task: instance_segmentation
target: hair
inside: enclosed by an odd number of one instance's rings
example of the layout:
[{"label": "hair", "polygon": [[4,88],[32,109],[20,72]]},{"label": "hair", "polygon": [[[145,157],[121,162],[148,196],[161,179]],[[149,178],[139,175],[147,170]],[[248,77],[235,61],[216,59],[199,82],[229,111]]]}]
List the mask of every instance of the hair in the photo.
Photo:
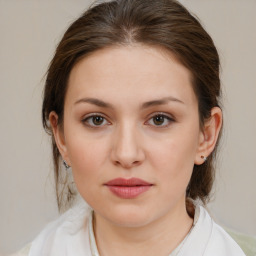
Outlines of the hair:
[{"label": "hair", "polygon": [[[55,141],[49,121],[49,113],[54,110],[58,116],[58,125],[63,125],[64,102],[70,73],[74,65],[89,54],[104,48],[117,45],[124,46],[135,44],[141,44],[149,46],[160,46],[173,54],[192,74],[192,84],[198,103],[200,126],[202,128],[204,123],[211,115],[211,108],[220,106],[219,101],[221,91],[219,73],[220,66],[218,53],[212,39],[199,22],[187,9],[175,0],[113,0],[92,5],[89,9],[70,25],[57,47],[55,54],[49,66],[46,77],[42,110],[42,120],[45,130],[51,135],[57,199],[59,209],[71,201],[75,194],[68,177],[64,175],[61,166],[62,160]],[[215,149],[205,162],[201,165],[194,165],[192,176],[186,191],[187,198],[200,199],[204,204],[208,201],[214,180],[215,172],[216,145]]]}]

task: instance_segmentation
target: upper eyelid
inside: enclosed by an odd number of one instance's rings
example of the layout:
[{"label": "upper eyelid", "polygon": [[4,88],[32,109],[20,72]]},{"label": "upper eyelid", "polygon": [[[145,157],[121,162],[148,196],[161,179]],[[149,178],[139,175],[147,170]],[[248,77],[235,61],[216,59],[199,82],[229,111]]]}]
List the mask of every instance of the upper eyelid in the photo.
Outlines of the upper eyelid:
[{"label": "upper eyelid", "polygon": [[[163,112],[154,112],[147,116],[147,118],[146,122],[147,122],[154,117],[159,115],[169,119],[171,122],[171,120],[175,121],[175,117],[174,119],[173,115]],[[84,116],[83,115],[82,122],[84,122],[88,119],[95,116],[99,116],[104,118],[108,123],[112,123],[109,121],[109,117],[108,117],[104,114],[99,112],[96,112],[88,114]]]},{"label": "upper eyelid", "polygon": [[[81,122],[85,124],[84,125],[88,126],[90,128],[96,128],[98,129],[104,127],[106,125],[107,125],[111,124],[109,120],[104,115],[100,113],[92,113],[87,115],[86,115],[82,118]],[[98,125],[100,126],[94,125],[87,124],[89,123],[88,120],[89,119],[93,117],[96,117],[94,116],[99,116],[103,118],[104,118],[104,120],[108,123],[104,125]]]},{"label": "upper eyelid", "polygon": [[[163,112],[159,111],[161,112],[154,112],[148,115],[147,118],[153,117],[157,115],[161,115],[172,118],[173,119],[174,119],[173,115]],[[83,117],[82,119],[84,119],[95,116],[100,116],[105,118],[108,119],[109,117],[102,113],[98,112],[93,112],[95,113],[91,113],[84,116]]]},{"label": "upper eyelid", "polygon": [[108,119],[108,117],[105,117],[107,116],[101,113],[95,112],[97,113],[91,113],[83,116],[82,119],[83,120],[84,120],[91,117],[98,116],[105,118],[107,121]]},{"label": "upper eyelid", "polygon": [[165,128],[169,127],[171,123],[176,122],[176,120],[174,116],[170,114],[168,114],[164,112],[156,112],[152,114],[148,117],[146,122],[145,123],[147,126],[148,124],[146,123],[150,122],[151,119],[157,116],[162,116],[169,121],[166,121],[169,123],[165,125],[158,125],[160,126],[154,125],[151,126],[156,127],[159,129],[164,128]]},{"label": "upper eyelid", "polygon": [[151,114],[150,114],[148,118],[152,118],[152,117],[160,115],[161,116],[167,117],[174,120],[175,119],[173,115],[163,112],[155,112]]}]

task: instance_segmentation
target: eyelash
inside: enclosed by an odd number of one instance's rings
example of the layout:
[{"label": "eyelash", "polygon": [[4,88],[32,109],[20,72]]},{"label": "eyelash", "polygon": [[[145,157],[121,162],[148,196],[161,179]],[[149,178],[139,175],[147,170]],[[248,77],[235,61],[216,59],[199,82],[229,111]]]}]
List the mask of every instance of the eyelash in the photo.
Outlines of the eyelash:
[{"label": "eyelash", "polygon": [[89,120],[95,117],[100,117],[104,119],[104,121],[108,122],[107,121],[107,119],[102,115],[98,113],[93,113],[95,114],[92,114],[88,116],[83,119],[82,118],[82,123],[83,123],[87,126],[91,128],[100,128],[103,126],[101,125],[97,125],[89,124],[88,121]]},{"label": "eyelash", "polygon": [[[174,118],[170,116],[165,114],[165,113],[160,112],[158,113],[154,113],[149,119],[146,123],[149,123],[150,120],[157,117],[161,117],[165,120],[164,123],[167,120],[168,123],[165,125],[158,125],[152,124],[152,126],[159,128],[165,128],[169,126],[171,122],[172,123],[175,122]],[[97,129],[102,127],[106,125],[105,124],[101,125],[89,124],[89,120],[92,120],[92,118],[97,117],[103,118],[103,122],[107,122],[107,124],[110,124],[104,116],[98,113],[95,113],[88,116],[83,119],[82,118],[82,123],[91,128],[95,128]]]},{"label": "eyelash", "polygon": [[174,118],[164,113],[160,112],[159,113],[155,113],[152,115],[151,116],[148,122],[152,119],[157,117],[161,117],[166,120],[163,122],[167,121],[167,124],[163,125],[157,125],[151,124],[155,127],[160,128],[164,128],[168,127],[171,123],[175,122]]}]

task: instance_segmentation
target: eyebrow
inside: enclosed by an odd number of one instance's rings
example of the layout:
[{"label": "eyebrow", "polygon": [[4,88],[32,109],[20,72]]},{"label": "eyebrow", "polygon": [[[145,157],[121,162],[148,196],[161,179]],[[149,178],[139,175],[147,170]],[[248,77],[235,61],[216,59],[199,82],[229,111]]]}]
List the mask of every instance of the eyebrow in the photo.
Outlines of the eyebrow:
[{"label": "eyebrow", "polygon": [[[142,110],[143,109],[154,106],[167,104],[170,101],[184,104],[184,102],[174,97],[170,96],[171,97],[166,97],[159,99],[154,100],[146,102],[141,105]],[[114,109],[113,105],[110,104],[98,99],[94,98],[83,98],[75,102],[75,105],[81,103],[89,103],[103,108],[107,108]]]},{"label": "eyebrow", "polygon": [[100,107],[107,108],[112,108],[114,107],[110,104],[98,99],[94,98],[83,98],[75,102],[75,105],[81,103],[89,103]]},{"label": "eyebrow", "polygon": [[152,106],[161,105],[167,104],[169,101],[170,103],[170,101],[184,104],[184,102],[174,97],[170,96],[171,97],[166,97],[159,99],[154,100],[143,103],[141,108],[147,108]]}]

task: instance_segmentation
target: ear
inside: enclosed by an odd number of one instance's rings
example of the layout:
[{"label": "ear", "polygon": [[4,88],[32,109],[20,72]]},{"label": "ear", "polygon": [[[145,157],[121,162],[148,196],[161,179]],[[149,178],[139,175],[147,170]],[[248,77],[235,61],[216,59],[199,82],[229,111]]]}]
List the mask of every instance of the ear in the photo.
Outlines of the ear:
[{"label": "ear", "polygon": [[51,125],[52,129],[56,144],[61,155],[63,159],[69,166],[70,164],[70,162],[68,157],[64,134],[63,129],[58,123],[58,115],[55,113],[57,112],[51,111],[49,115],[49,121]]},{"label": "ear", "polygon": [[213,107],[211,111],[211,117],[206,121],[202,130],[200,133],[199,137],[199,141],[198,148],[195,158],[195,162],[193,162],[197,165],[200,165],[204,163],[205,159],[204,158],[209,156],[214,149],[215,146],[222,126],[222,112],[220,108],[218,107]]}]

